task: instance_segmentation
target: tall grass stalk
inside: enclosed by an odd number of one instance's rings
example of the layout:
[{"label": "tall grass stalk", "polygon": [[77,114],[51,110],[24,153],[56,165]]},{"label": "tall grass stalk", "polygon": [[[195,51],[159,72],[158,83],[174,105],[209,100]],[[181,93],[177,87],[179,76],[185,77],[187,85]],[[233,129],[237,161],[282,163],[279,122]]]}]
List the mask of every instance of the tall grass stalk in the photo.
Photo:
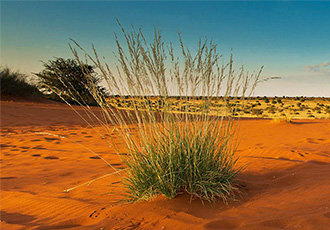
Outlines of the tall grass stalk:
[{"label": "tall grass stalk", "polygon": [[[87,105],[84,111],[92,121],[85,120],[93,127],[98,123],[109,133],[119,137],[122,142],[115,141],[111,134],[106,140],[118,153],[124,150],[129,154],[125,157],[121,156],[127,167],[125,174],[120,173],[131,201],[148,200],[160,194],[172,199],[181,192],[185,192],[203,200],[214,201],[220,198],[225,201],[232,196],[235,189],[234,180],[240,169],[236,165],[237,159],[234,155],[237,145],[237,123],[231,116],[237,107],[232,107],[228,110],[210,116],[210,104],[216,99],[225,101],[230,97],[236,97],[244,102],[253,92],[259,80],[262,68],[259,72],[248,74],[242,66],[238,72],[234,71],[233,58],[231,54],[228,64],[220,64],[222,56],[218,54],[216,44],[207,40],[199,40],[197,51],[193,53],[189,48],[185,46],[182,38],[179,33],[179,53],[171,43],[165,45],[160,31],[155,28],[153,40],[150,44],[140,29],[127,32],[119,23],[125,43],[123,45],[119,36],[115,35],[116,40],[118,65],[114,68],[102,62],[93,46],[93,55],[88,54],[75,40],[70,47],[77,61],[83,68],[87,62],[92,62],[107,84],[110,95],[117,95],[122,100],[131,100],[131,106],[124,105],[121,109],[111,106],[98,90],[92,79],[86,86],[99,105],[101,116],[96,116]],[[191,114],[187,107],[179,113],[172,107],[173,95],[184,104],[199,103],[201,110]],[[149,98],[157,98],[157,106],[151,104]],[[85,70],[87,79],[90,74]]]}]

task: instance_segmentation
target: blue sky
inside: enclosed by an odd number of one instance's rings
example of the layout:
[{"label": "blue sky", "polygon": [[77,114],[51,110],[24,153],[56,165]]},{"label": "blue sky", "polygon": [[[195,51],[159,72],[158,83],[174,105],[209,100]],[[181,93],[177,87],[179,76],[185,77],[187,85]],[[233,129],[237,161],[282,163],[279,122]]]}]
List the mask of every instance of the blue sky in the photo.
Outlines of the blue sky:
[{"label": "blue sky", "polygon": [[38,72],[43,68],[40,60],[45,61],[58,57],[72,58],[72,55],[68,46],[69,38],[73,38],[81,45],[88,49],[93,43],[99,52],[106,57],[108,62],[115,62],[112,51],[115,51],[114,32],[121,33],[114,18],[118,18],[125,28],[129,28],[130,24],[143,29],[147,36],[151,34],[155,26],[162,30],[165,41],[177,42],[177,31],[180,30],[185,43],[193,50],[197,46],[199,37],[208,37],[218,44],[218,50],[227,58],[233,48],[234,60],[237,68],[243,63],[248,70],[257,70],[264,64],[263,77],[280,76],[281,80],[275,80],[260,84],[256,91],[256,95],[279,96],[330,96],[330,2],[291,2],[287,1],[273,2],[248,1],[226,2],[216,1],[206,2],[196,1],[192,2],[184,1],[180,2],[172,1],[168,2],[158,1],[131,2],[125,1],[118,2],[106,1],[59,1],[47,2],[37,1],[33,2],[1,1],[1,64],[28,74],[32,72]]}]

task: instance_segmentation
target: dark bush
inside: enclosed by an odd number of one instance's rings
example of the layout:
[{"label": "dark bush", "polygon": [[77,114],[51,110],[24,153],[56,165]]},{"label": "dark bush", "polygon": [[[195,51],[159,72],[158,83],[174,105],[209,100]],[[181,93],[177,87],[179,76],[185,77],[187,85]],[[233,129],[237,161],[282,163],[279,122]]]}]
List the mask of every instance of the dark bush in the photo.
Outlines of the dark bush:
[{"label": "dark bush", "polygon": [[[41,89],[47,94],[50,99],[60,101],[66,100],[65,101],[71,104],[76,104],[97,105],[95,98],[97,94],[101,95],[105,95],[105,89],[98,85],[101,79],[95,73],[92,66],[85,64],[81,64],[77,63],[77,61],[70,59],[57,58],[56,60],[51,60],[44,64],[44,69],[40,72],[35,74],[38,78],[39,84]],[[95,95],[91,95],[90,91],[94,91],[87,88],[91,85],[94,85],[96,88]]]},{"label": "dark bush", "polygon": [[13,72],[8,68],[1,68],[0,73],[0,77],[1,95],[18,96],[23,96],[32,99],[42,98],[42,94],[38,89],[36,85],[32,84],[27,81],[27,76],[21,73],[17,72]]}]

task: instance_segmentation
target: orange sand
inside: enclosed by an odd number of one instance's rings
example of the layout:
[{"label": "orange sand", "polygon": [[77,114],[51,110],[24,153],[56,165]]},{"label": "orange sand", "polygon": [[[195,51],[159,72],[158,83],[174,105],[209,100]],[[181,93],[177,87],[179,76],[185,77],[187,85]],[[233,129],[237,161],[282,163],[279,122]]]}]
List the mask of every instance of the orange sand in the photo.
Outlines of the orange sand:
[{"label": "orange sand", "polygon": [[241,192],[236,201],[230,201],[227,206],[221,202],[211,205],[207,203],[203,206],[200,200],[194,200],[190,203],[188,195],[180,195],[175,199],[169,200],[159,197],[156,201],[127,204],[120,202],[122,189],[117,176],[109,176],[67,192],[63,191],[98,177],[111,173],[113,170],[84,147],[91,149],[119,168],[123,167],[119,159],[95,131],[87,126],[71,109],[64,105],[55,103],[15,102],[1,101],[1,229],[176,229],[305,229],[330,229],[330,120],[297,120],[292,123],[276,123],[269,120],[245,120],[241,122],[242,140],[237,154],[240,158],[239,164],[246,165],[246,169],[238,176]]}]

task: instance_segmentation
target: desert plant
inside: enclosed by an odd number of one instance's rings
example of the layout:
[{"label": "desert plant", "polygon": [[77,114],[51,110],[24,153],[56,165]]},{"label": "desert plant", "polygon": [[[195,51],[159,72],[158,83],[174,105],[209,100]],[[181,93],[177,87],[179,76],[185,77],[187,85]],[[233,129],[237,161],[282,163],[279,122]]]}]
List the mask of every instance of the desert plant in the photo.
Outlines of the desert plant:
[{"label": "desert plant", "polygon": [[100,84],[100,79],[94,71],[92,66],[87,64],[79,65],[76,60],[70,59],[57,58],[54,60],[49,60],[48,62],[44,62],[44,68],[41,72],[33,74],[38,78],[39,87],[47,94],[49,99],[60,101],[63,99],[72,104],[77,104],[98,105],[89,91],[87,85],[91,84],[95,85],[100,93],[104,94],[105,92],[103,88],[97,84]]},{"label": "desert plant", "polygon": [[43,97],[42,93],[38,90],[37,86],[27,81],[27,76],[21,73],[11,71],[9,68],[1,67],[0,72],[0,84],[1,88],[0,91],[1,95],[19,96],[23,96],[26,98],[37,99]]},{"label": "desert plant", "polygon": [[[80,45],[73,40],[74,46],[70,46],[80,66],[86,65],[85,61],[77,53],[83,51],[84,55],[99,71],[107,84],[111,95],[119,95],[119,99],[129,99],[132,104],[131,109],[125,106],[121,109],[112,107],[102,99],[102,95],[96,85],[91,80],[87,86],[88,90],[94,96],[94,100],[101,106],[103,116],[96,118],[105,130],[120,137],[122,141],[115,141],[110,134],[108,142],[115,148],[118,153],[124,148],[128,153],[127,157],[120,156],[127,166],[126,172],[122,173],[113,167],[123,180],[131,201],[147,200],[157,195],[162,194],[169,198],[174,198],[179,192],[186,192],[193,197],[198,197],[202,200],[213,201],[220,198],[226,201],[228,197],[232,196],[235,189],[234,180],[240,169],[236,164],[237,160],[234,156],[237,145],[237,125],[231,114],[235,114],[235,106],[222,110],[218,110],[210,117],[212,98],[220,98],[224,101],[228,101],[232,97],[241,98],[241,102],[238,106],[244,105],[247,97],[251,96],[259,80],[261,71],[251,74],[246,74],[243,67],[235,75],[232,54],[227,65],[219,65],[220,56],[213,41],[201,40],[194,55],[184,44],[179,33],[179,43],[181,50],[177,56],[172,45],[165,46],[160,31],[155,30],[153,42],[148,44],[141,30],[128,32],[121,27],[126,46],[122,46],[120,40],[116,34],[118,66],[116,66],[117,76],[111,69],[109,65],[101,63],[95,48],[93,56],[89,55]],[[189,106],[181,106],[182,110],[172,106],[170,100],[174,96],[184,105],[189,104],[190,98],[198,98],[199,107],[196,113],[189,113]],[[155,107],[145,100],[145,96],[152,96],[157,102]],[[85,111],[93,116],[92,111],[86,106]],[[137,135],[130,135],[133,131]]]},{"label": "desert plant", "polygon": [[255,115],[262,115],[263,114],[263,110],[261,109],[252,109],[252,114]]},{"label": "desert plant", "polygon": [[325,113],[329,114],[330,116],[330,108],[327,108],[325,111]]}]

